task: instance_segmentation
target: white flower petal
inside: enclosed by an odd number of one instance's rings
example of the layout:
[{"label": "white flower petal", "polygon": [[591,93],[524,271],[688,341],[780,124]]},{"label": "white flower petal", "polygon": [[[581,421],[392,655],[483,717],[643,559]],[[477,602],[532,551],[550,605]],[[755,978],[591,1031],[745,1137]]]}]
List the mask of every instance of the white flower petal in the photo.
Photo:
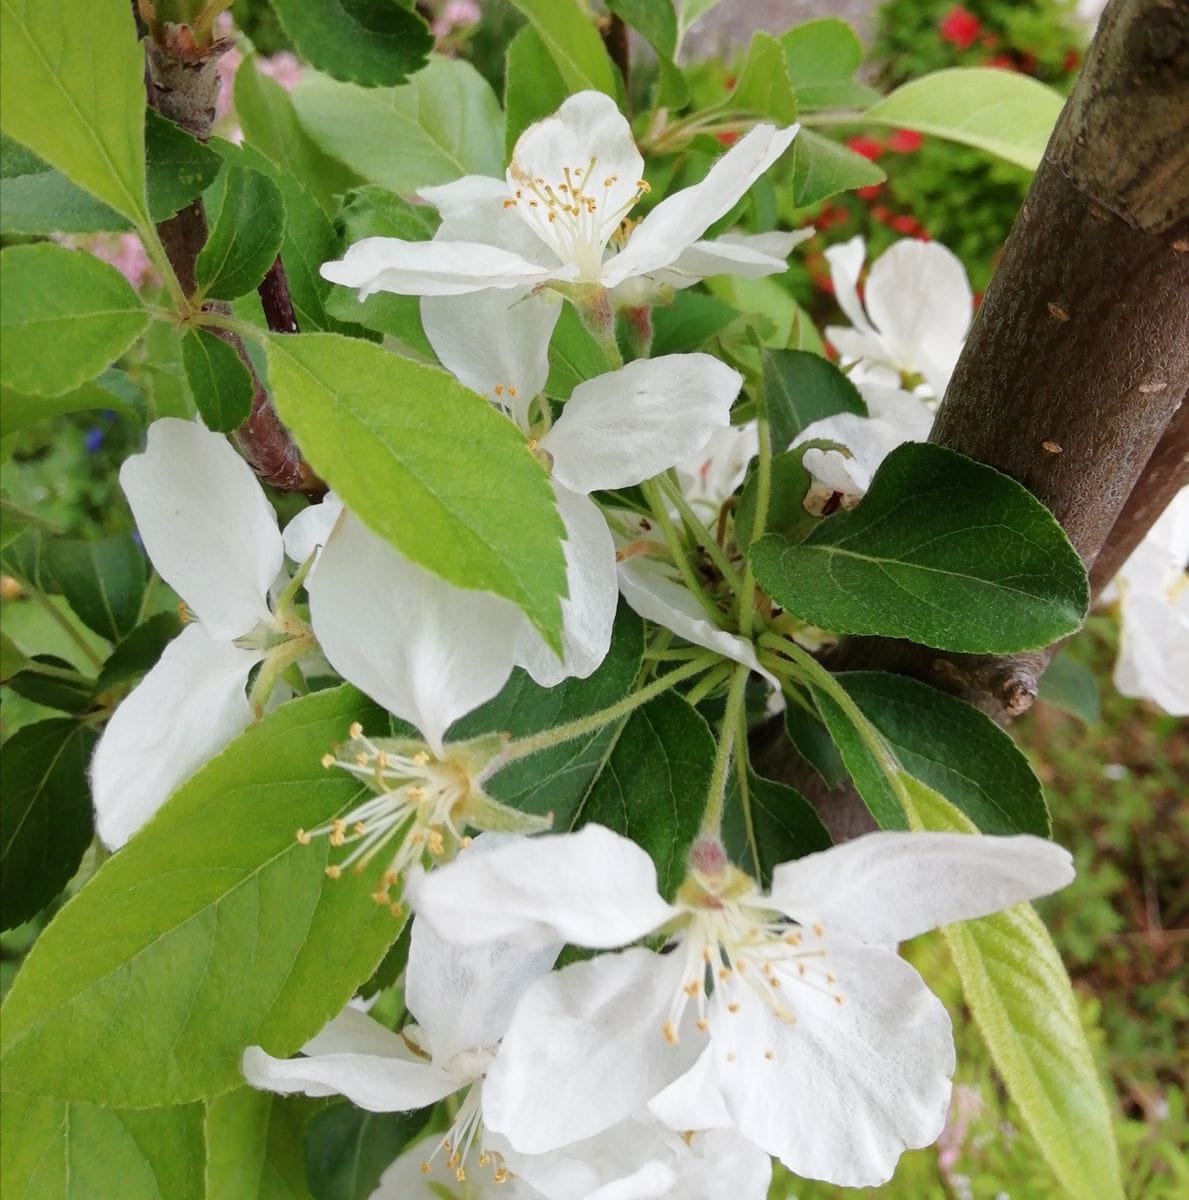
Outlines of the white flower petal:
[{"label": "white flower petal", "polygon": [[677,955],[662,956],[641,947],[571,965],[537,982],[524,995],[484,1084],[485,1121],[488,1127],[505,1135],[515,1148],[526,1153],[542,1153],[597,1134],[635,1112],[690,1066],[703,1044],[690,1033],[672,1045],[661,1032],[681,983],[682,963]]},{"label": "white flower petal", "polygon": [[526,290],[491,290],[458,296],[425,296],[420,303],[423,329],[441,364],[466,386],[500,406],[511,415],[521,429],[528,433],[528,405],[544,388],[549,371],[548,353],[550,340],[561,311],[561,301],[555,292],[545,292],[535,295]]},{"label": "white flower petal", "polygon": [[[858,282],[864,263],[866,251],[863,235],[857,235],[846,242],[827,247],[824,253],[829,266],[835,299],[857,333],[862,334],[867,345],[873,345],[878,352],[880,344],[858,296]],[[835,327],[827,327],[826,334],[842,355],[849,355],[853,351],[846,350],[834,340]]]},{"label": "white flower petal", "polygon": [[1189,583],[1181,583],[1175,596],[1169,597],[1124,587],[1122,595],[1120,645],[1114,672],[1114,685],[1122,695],[1151,701],[1173,716],[1189,716]]},{"label": "white flower petal", "polygon": [[649,1102],[648,1111],[673,1129],[679,1131],[730,1128],[734,1126],[718,1088],[716,1064],[713,1047],[708,1044],[691,1068]]},{"label": "white flower petal", "polygon": [[761,175],[787,148],[799,130],[798,124],[781,130],[769,125],[757,125],[715,162],[703,180],[662,200],[632,232],[626,248],[604,265],[600,282],[611,288],[631,276],[649,273],[673,263],[682,252],[700,238],[709,226],[727,213]]},{"label": "white flower petal", "polygon": [[963,264],[950,250],[938,243],[907,239],[896,242],[874,262],[868,276],[865,298],[866,309],[896,363],[904,369],[925,375],[936,397],[941,398],[957,360],[973,314],[973,298]]},{"label": "white flower petal", "polygon": [[715,433],[698,454],[677,464],[677,472],[683,495],[695,510],[703,507],[711,518],[716,518],[721,505],[742,483],[751,460],[758,453],[758,432],[754,421],[741,425],[732,425]]},{"label": "white flower petal", "polygon": [[822,450],[814,447],[806,450],[802,460],[803,465],[814,481],[830,491],[840,493],[845,496],[862,497],[870,484],[872,470],[862,461],[836,450]]},{"label": "white flower petal", "polygon": [[1006,837],[940,833],[874,832],[775,868],[771,892],[772,904],[804,925],[817,921],[868,943],[896,943],[945,924],[979,917],[1065,887],[1075,876],[1069,851],[1051,842],[1028,835]]},{"label": "white flower petal", "polygon": [[549,973],[562,946],[559,941],[531,951],[509,942],[490,942],[464,947],[444,941],[424,920],[413,921],[408,962],[405,975],[406,1005],[416,1019],[434,1062],[444,1064],[461,1052],[493,1048],[508,1027],[516,1005],[530,983]]},{"label": "white flower petal", "polygon": [[521,256],[481,242],[441,241],[407,242],[399,239],[375,237],[362,240],[349,247],[343,259],[322,264],[321,275],[332,282],[359,289],[360,300],[380,291],[406,295],[457,295],[489,288],[525,287],[553,279],[572,279],[576,273],[571,267],[544,267]]},{"label": "white flower petal", "polygon": [[319,503],[311,504],[296,514],[287,524],[283,532],[283,540],[286,554],[294,563],[302,564],[318,549],[325,545],[343,509],[341,501],[332,490]]},{"label": "white flower petal", "polygon": [[201,624],[191,624],[167,647],[158,662],[116,710],[100,738],[90,765],[98,835],[109,848],[118,848],[155,813],[173,791],[251,722],[251,711],[244,691],[249,674],[263,654],[241,649],[230,642],[213,640]]},{"label": "white flower petal", "polygon": [[581,383],[574,391],[554,426],[541,440],[541,445],[553,456],[553,477],[573,491],[587,493],[595,490],[630,486],[652,477],[703,449],[715,431],[728,426],[730,409],[742,383],[740,374],[708,354],[694,353],[634,361],[623,368]]},{"label": "white flower petal", "polygon": [[685,1153],[679,1156],[680,1166],[670,1200],[765,1200],[771,1184],[772,1164],[768,1154],[734,1130],[723,1128],[697,1133],[691,1138]]},{"label": "white flower petal", "polygon": [[319,1031],[302,1046],[302,1053],[308,1056],[354,1054],[409,1060],[415,1057],[399,1035],[369,1016],[359,1005],[360,1001],[352,1000]]},{"label": "white flower petal", "polygon": [[706,617],[696,599],[674,575],[671,567],[646,555],[634,555],[621,561],[618,568],[620,590],[628,604],[641,616],[667,628],[687,641],[714,651],[757,672],[774,685],[779,686],[771,675],[759,665],[752,642],[714,626]]},{"label": "white flower petal", "polygon": [[636,843],[594,823],[577,832],[520,839],[479,856],[469,855],[436,869],[408,886],[413,909],[445,938],[466,946],[499,939],[514,940],[527,947],[541,947],[559,941],[595,948],[619,947],[657,929],[672,917],[674,910],[658,895],[655,865]]},{"label": "white flower petal", "polygon": [[613,539],[601,511],[587,496],[574,493],[552,481],[559,513],[566,526],[567,539],[563,546],[567,565],[568,598],[562,600],[564,660],[560,661],[533,627],[525,620],[516,650],[516,660],[542,687],[552,687],[569,677],[586,678],[600,666],[610,646],[619,593]]},{"label": "white flower petal", "polygon": [[512,1176],[503,1183],[480,1189],[478,1185],[493,1180],[492,1168],[480,1167],[475,1149],[466,1161],[467,1179],[466,1184],[459,1184],[453,1167],[447,1165],[451,1153],[441,1148],[441,1135],[432,1134],[415,1142],[385,1169],[368,1200],[435,1200],[463,1195],[469,1200],[550,1200],[520,1177]]},{"label": "white flower petal", "polygon": [[810,228],[794,232],[776,232],[752,235],[728,234],[715,239],[697,241],[686,249],[667,267],[652,277],[658,282],[677,287],[688,286],[702,279],[719,275],[730,275],[745,278],[758,278],[786,271],[788,256],[795,245],[813,236],[814,230]]},{"label": "white flower petal", "polygon": [[514,210],[504,204],[509,198],[508,186],[504,180],[478,176],[468,176],[448,184],[422,189],[420,195],[439,209],[443,221],[434,236],[434,241],[464,242],[481,242],[507,251],[546,268],[556,266],[556,256],[547,249]]},{"label": "white flower petal", "polygon": [[348,512],[343,515],[307,581],[313,628],[327,660],[344,677],[396,715],[416,726],[436,753],[441,753],[443,738],[450,724],[498,693],[512,670],[515,642],[522,620],[519,609],[489,593],[458,589],[406,559]]},{"label": "white flower petal", "polygon": [[270,621],[267,594],[283,563],[283,548],[275,514],[250,467],[221,435],[212,433],[196,422],[164,417],[150,425],[145,451],[126,460],[120,471],[120,483],[128,498],[143,544],[159,574],[184,600],[214,639],[229,640],[249,633],[259,621]]},{"label": "white flower petal", "polygon": [[804,959],[810,968],[804,980],[787,964],[778,965],[782,998],[797,1020],[782,1021],[754,987],[734,976],[724,986],[724,1001],[740,1005],[735,1013],[719,1013],[711,1033],[722,1093],[739,1133],[778,1158],[796,1174],[853,1187],[878,1185],[891,1177],[901,1151],[933,1143],[943,1128],[955,1058],[949,1016],[914,970],[893,953],[829,932],[814,944],[826,957]]}]

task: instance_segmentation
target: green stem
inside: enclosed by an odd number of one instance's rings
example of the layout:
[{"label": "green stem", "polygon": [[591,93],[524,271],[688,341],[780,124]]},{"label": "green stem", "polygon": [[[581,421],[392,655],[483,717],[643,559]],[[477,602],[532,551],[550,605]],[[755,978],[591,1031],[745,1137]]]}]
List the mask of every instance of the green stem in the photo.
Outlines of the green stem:
[{"label": "green stem", "polygon": [[748,667],[737,665],[734,670],[722,723],[704,812],[700,829],[701,836],[720,838],[726,790],[736,737],[736,728],[743,715],[744,694],[749,673]]},{"label": "green stem", "polygon": [[155,226],[150,223],[138,226],[139,234],[147,254],[174,304],[177,316],[184,318],[190,314],[192,307],[176,274]]},{"label": "green stem", "polygon": [[641,484],[641,490],[652,508],[652,517],[660,527],[677,569],[686,588],[694,595],[716,629],[723,626],[723,615],[708,595],[693,569],[688,557],[680,535],[669,515],[660,490],[655,481],[651,480]]},{"label": "green stem", "polygon": [[755,879],[759,879],[761,872],[761,866],[751,806],[750,785],[748,774],[748,745],[746,712],[741,710],[740,717],[735,726],[735,735],[736,775],[738,780],[740,804],[744,823],[746,839],[753,863]]},{"label": "green stem", "polygon": [[737,571],[727,558],[713,533],[695,514],[682,493],[678,484],[668,476],[661,476],[661,487],[672,501],[687,528],[697,538],[700,548],[704,548],[721,573],[730,588],[737,594],[742,586],[742,580]]},{"label": "green stem", "polygon": [[237,318],[204,310],[200,310],[194,314],[195,323],[199,325],[223,329],[236,334],[242,338],[250,339],[265,343],[267,336],[267,331]]},{"label": "green stem", "polygon": [[30,593],[69,637],[93,666],[98,670],[103,664],[103,659],[82,636],[80,632],[41,589],[30,586]]},{"label": "green stem", "polygon": [[716,659],[708,652],[662,676],[613,705],[566,724],[511,741],[499,756],[498,763],[501,768],[509,763],[597,731],[612,722],[629,714],[637,708],[680,683],[708,669]]},{"label": "green stem", "polygon": [[729,679],[734,669],[734,663],[720,660],[716,666],[708,672],[706,676],[695,684],[686,695],[685,700],[693,707],[697,706]]},{"label": "green stem", "polygon": [[[771,496],[772,447],[770,426],[764,411],[757,420],[758,444],[757,473],[756,477],[757,497],[752,538],[753,542],[761,537],[765,531]],[[742,636],[750,636],[754,617],[755,597],[755,580],[749,557],[746,558],[742,586],[738,590],[739,604],[739,629]]]},{"label": "green stem", "polygon": [[588,288],[584,286],[577,296],[570,293],[578,313],[585,327],[601,348],[612,371],[624,367],[624,361],[617,341],[615,315],[608,291],[600,286],[595,285]]}]

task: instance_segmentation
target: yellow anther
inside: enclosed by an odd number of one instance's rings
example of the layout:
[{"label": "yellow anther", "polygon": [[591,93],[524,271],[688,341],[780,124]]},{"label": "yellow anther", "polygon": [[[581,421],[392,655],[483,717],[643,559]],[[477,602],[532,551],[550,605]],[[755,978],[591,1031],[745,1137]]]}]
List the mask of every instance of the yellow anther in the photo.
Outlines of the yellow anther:
[{"label": "yellow anther", "polygon": [[490,1165],[491,1159],[490,1155],[486,1152],[481,1152],[479,1159],[479,1165],[484,1168]]},{"label": "yellow anther", "polygon": [[820,922],[815,922],[812,927],[815,935],[820,939],[824,933],[824,925]]},{"label": "yellow anther", "polygon": [[502,396],[504,388],[502,384],[497,384],[494,388],[494,393],[496,397]]},{"label": "yellow anther", "polygon": [[431,1167],[429,1162],[423,1161],[420,1165],[419,1169],[422,1174],[429,1174]]},{"label": "yellow anther", "polygon": [[696,1022],[696,1028],[701,1032],[705,1033],[709,1031],[709,1023],[707,1019],[703,1018],[699,1018]]},{"label": "yellow anther", "polygon": [[425,766],[430,760],[428,753],[424,751],[419,751],[413,756],[412,761],[415,766]]},{"label": "yellow anther", "polygon": [[727,1005],[728,1012],[734,1014],[739,1012],[741,1006],[739,1002],[732,1002]]},{"label": "yellow anther", "polygon": [[177,610],[179,617],[183,624],[189,623],[192,619],[191,612],[184,601],[178,603]]},{"label": "yellow anther", "polygon": [[662,1032],[666,1042],[672,1045],[678,1044],[679,1039],[676,1027],[672,1020],[667,1020],[662,1027]]},{"label": "yellow anther", "polygon": [[764,1051],[764,1058],[769,1061],[773,1061],[775,1058],[775,1054],[772,1048]]},{"label": "yellow anther", "polygon": [[650,193],[652,189],[650,184],[645,180],[642,179],[637,181],[637,188],[642,194],[646,194]]},{"label": "yellow anther", "polygon": [[404,911],[402,905],[398,900],[389,906],[392,916],[398,918],[402,916]]},{"label": "yellow anther", "polygon": [[510,397],[515,398],[518,394],[518,390],[513,386],[509,386],[507,390]]},{"label": "yellow anther", "polygon": [[700,981],[694,980],[684,986],[685,993],[691,997],[695,997],[700,992]]},{"label": "yellow anther", "polygon": [[309,845],[312,839],[310,834],[303,829],[299,828],[296,832],[296,839],[299,844],[305,845]]},{"label": "yellow anther", "polygon": [[341,868],[342,867],[332,864],[325,867],[325,875],[332,880],[336,880],[340,878],[342,873]]},{"label": "yellow anther", "polygon": [[364,752],[360,751],[354,755],[354,760],[357,765],[364,766],[368,764],[368,755]]},{"label": "yellow anther", "polygon": [[363,728],[360,722],[355,722],[350,725],[348,732],[351,739],[356,740],[361,738],[363,734]]},{"label": "yellow anther", "polygon": [[837,978],[833,972],[827,972],[826,978],[828,983],[832,984],[836,982]]},{"label": "yellow anther", "polygon": [[840,1006],[844,1004],[845,1000],[844,996],[840,994],[835,994],[833,998],[834,998],[835,1002]]},{"label": "yellow anther", "polygon": [[466,1171],[461,1165],[455,1171],[455,1177],[458,1182],[465,1182],[467,1178]]},{"label": "yellow anther", "polygon": [[615,184],[619,178],[615,175],[609,175],[604,181],[604,187],[609,188]]},{"label": "yellow anther", "polygon": [[800,945],[802,939],[800,934],[794,932],[790,932],[783,939],[786,944],[795,947]]},{"label": "yellow anther", "polygon": [[321,758],[321,764],[323,768],[328,769],[333,766],[336,761],[334,755],[330,753],[326,753]]},{"label": "yellow anther", "polygon": [[511,198],[503,200],[503,208],[506,209],[516,206],[517,201]]}]

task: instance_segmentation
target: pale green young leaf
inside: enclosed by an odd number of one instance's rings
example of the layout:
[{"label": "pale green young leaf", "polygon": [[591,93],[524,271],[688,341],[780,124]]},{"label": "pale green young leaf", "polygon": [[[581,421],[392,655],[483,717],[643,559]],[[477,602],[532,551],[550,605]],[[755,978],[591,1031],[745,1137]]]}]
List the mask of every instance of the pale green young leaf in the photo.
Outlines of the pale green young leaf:
[{"label": "pale green young leaf", "polygon": [[[309,463],[362,520],[410,559],[457,586],[491,591],[520,606],[552,646],[560,646],[561,598],[566,592],[563,533],[548,478],[517,426],[443,371],[398,357],[369,342],[328,334],[272,336],[268,343],[269,377],[278,413],[297,438]],[[482,486],[495,469],[498,483]]]},{"label": "pale green young leaf", "polygon": [[511,0],[537,30],[570,91],[597,90],[612,96],[616,95],[615,76],[610,59],[590,17],[578,0]]},{"label": "pale green young leaf", "polygon": [[880,98],[879,93],[853,80],[862,60],[862,47],[852,27],[842,19],[829,17],[803,23],[783,34],[779,40],[786,58],[788,72],[801,111],[834,108],[864,108]]},{"label": "pale green young leaf", "polygon": [[202,1106],[198,1104],[143,1110],[114,1110],[15,1091],[5,1092],[0,1107],[0,1146],[5,1200],[190,1200],[204,1200],[203,1179],[204,1147]]},{"label": "pale green young leaf", "polygon": [[855,508],[832,515],[796,546],[773,534],[753,545],[750,557],[760,585],[774,601],[810,623],[835,632],[906,638],[939,649],[978,653],[1008,653],[1045,646],[1079,628],[1089,600],[1084,567],[1050,512],[1020,484],[995,470],[937,445],[908,443],[893,450],[877,472],[865,497]]},{"label": "pale green young leaf", "polygon": [[791,85],[785,55],[780,43],[768,33],[758,32],[753,35],[746,58],[740,70],[735,87],[727,103],[731,109],[746,112],[756,117],[774,120],[782,125],[789,125],[797,119],[798,100]]},{"label": "pale green young leaf", "polygon": [[196,328],[186,331],[182,340],[182,360],[192,396],[205,425],[211,430],[229,432],[238,428],[249,416],[254,389],[252,378],[246,366],[234,348],[207,329]]},{"label": "pale green young leaf", "polygon": [[[943,934],[962,982],[963,994],[1000,1075],[1066,1195],[1077,1200],[1123,1200],[1124,1191],[1111,1111],[1078,1012],[1078,1005],[1064,966],[1049,933],[1031,905],[1025,903],[983,919],[944,927]],[[931,788],[908,776],[903,780],[913,828],[947,832],[973,833],[971,822]]]},{"label": "pale green young leaf", "polygon": [[285,1097],[243,1086],[207,1102],[205,1133],[207,1152],[205,1168],[205,1196],[222,1200],[312,1200],[305,1172],[304,1131],[314,1105],[302,1097]]},{"label": "pale green young leaf", "polygon": [[294,1053],[335,1014],[372,971],[400,929],[390,913],[369,899],[376,879],[347,874],[333,882],[323,873],[331,850],[323,838],[303,846],[294,839],[297,827],[315,827],[359,801],[361,787],[343,772],[327,772],[318,759],[358,719],[375,729],[385,717],[353,689],[342,687],[290,702],[255,724],[179,789],[144,829],[104,865],[44,931],[26,960],[3,1006],[2,1059],[5,1085],[65,1100],[137,1107],[177,1104],[220,1095],[241,1083],[241,1051],[253,1043],[280,1057]]},{"label": "pale green young leaf", "polygon": [[316,68],[336,78],[365,86],[390,86],[400,84],[424,66],[435,40],[424,18],[410,7],[370,0],[272,0],[279,20],[300,55]]},{"label": "pale green young leaf", "polygon": [[806,207],[839,193],[881,183],[887,178],[883,170],[866,158],[845,146],[810,129],[802,128],[790,148],[792,201],[796,207]]},{"label": "pale green young leaf", "polygon": [[991,68],[961,67],[939,71],[904,84],[864,114],[863,122],[920,131],[982,149],[1030,170],[1036,170],[1064,101],[1059,93],[1025,74]]},{"label": "pale green young leaf", "polygon": [[505,117],[505,157],[510,160],[517,140],[528,126],[554,112],[568,96],[569,90],[537,29],[530,24],[524,26],[514,37],[507,50],[504,97]]},{"label": "pale green young leaf", "polygon": [[572,392],[580,383],[612,370],[603,349],[582,322],[575,308],[567,303],[562,309],[551,339],[549,354],[550,370],[545,389],[547,394],[558,399],[568,399]]},{"label": "pale green young leaf", "polygon": [[123,0],[63,0],[50,4],[40,0],[0,0],[0,124],[4,130],[74,182],[136,224],[149,225],[145,198],[144,93],[144,59],[130,6]]},{"label": "pale green young leaf", "polygon": [[1101,709],[1098,679],[1092,670],[1065,650],[1053,658],[1041,679],[1037,698],[1076,717],[1089,725],[1095,725],[1101,718]]},{"label": "pale green young leaf", "polygon": [[6,633],[0,632],[0,682],[3,682],[29,665],[29,659],[12,640]]},{"label": "pale green young leaf", "polygon": [[234,299],[251,291],[257,286],[278,255],[285,228],[284,204],[277,184],[265,174],[235,163],[229,163],[221,179],[221,201],[206,244],[198,255],[195,272],[200,292],[205,298]]},{"label": "pale green young leaf", "polygon": [[78,387],[101,372],[134,344],[148,323],[148,316],[135,292],[119,272],[91,255],[48,242],[7,247],[0,254],[0,270],[4,283],[0,293],[0,383],[17,392],[37,396],[57,396]]},{"label": "pale green young leaf", "polygon": [[484,78],[465,60],[432,56],[429,65],[401,87],[367,89],[339,82],[314,72],[306,72],[291,97],[302,126],[326,153],[334,155],[365,179],[408,197],[422,187],[449,182],[466,174],[503,175],[503,115],[494,92]]},{"label": "pale green young leaf", "polygon": [[713,297],[695,289],[684,289],[677,292],[672,303],[666,307],[654,307],[651,314],[653,329],[652,357],[675,353],[684,353],[701,349],[741,317],[737,310]]}]

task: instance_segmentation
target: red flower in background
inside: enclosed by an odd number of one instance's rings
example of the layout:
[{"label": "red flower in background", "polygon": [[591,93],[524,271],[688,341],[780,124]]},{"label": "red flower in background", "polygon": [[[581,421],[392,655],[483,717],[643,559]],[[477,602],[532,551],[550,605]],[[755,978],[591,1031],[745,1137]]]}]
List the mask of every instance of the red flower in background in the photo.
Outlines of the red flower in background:
[{"label": "red flower in background", "polygon": [[846,144],[852,151],[872,161],[876,160],[884,154],[885,146],[879,140],[866,136],[856,136],[849,139]]},{"label": "red flower in background", "polygon": [[1070,48],[1066,53],[1062,62],[1062,69],[1067,72],[1071,72],[1077,69],[1081,61],[1081,56],[1079,52],[1076,48]]},{"label": "red flower in background", "polygon": [[899,153],[913,153],[919,150],[923,142],[923,135],[913,130],[897,129],[889,136],[887,145],[890,150]]},{"label": "red flower in background", "polygon": [[981,31],[981,25],[975,16],[959,5],[950,10],[939,24],[939,33],[942,40],[950,43],[960,50],[968,50],[978,38]]},{"label": "red flower in background", "polygon": [[985,65],[990,68],[1002,69],[1012,71],[1018,70],[1017,66],[1010,56],[1006,55],[997,55],[988,59]]},{"label": "red flower in background", "polygon": [[856,196],[864,200],[870,200],[879,195],[882,188],[882,184],[874,184],[857,188],[855,192]]}]

